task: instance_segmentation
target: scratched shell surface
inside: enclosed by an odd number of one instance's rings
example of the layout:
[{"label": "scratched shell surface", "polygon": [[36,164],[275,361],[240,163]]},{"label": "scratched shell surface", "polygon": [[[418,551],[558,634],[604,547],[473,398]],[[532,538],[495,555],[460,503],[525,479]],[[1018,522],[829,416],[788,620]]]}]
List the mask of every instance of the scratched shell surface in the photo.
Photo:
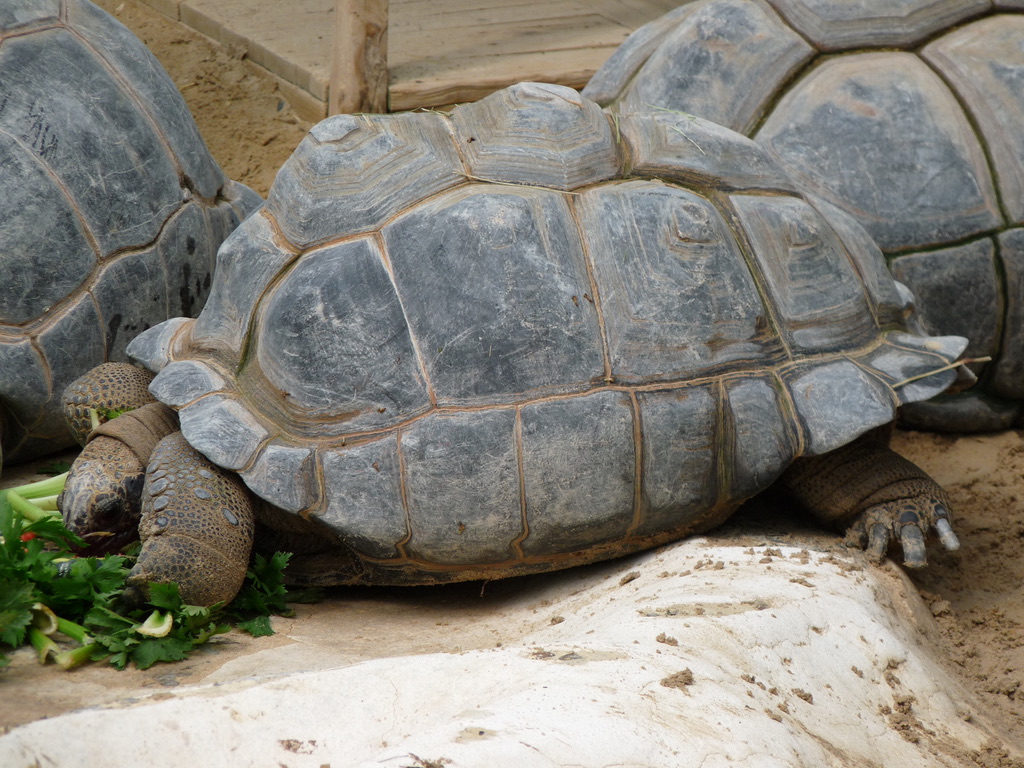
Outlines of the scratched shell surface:
[{"label": "scratched shell surface", "polygon": [[993,363],[976,366],[982,383],[969,392],[916,405],[905,412],[915,426],[958,431],[1007,428],[1024,415],[1024,293],[1019,266],[1024,215],[1024,61],[1024,7],[1019,3],[990,3],[983,0],[867,0],[839,3],[811,0],[700,0],[685,4],[636,31],[595,75],[583,93],[614,111],[680,111],[713,120],[755,138],[800,188],[839,206],[858,219],[882,248],[896,276],[914,292],[924,327],[931,333],[964,335],[970,339],[969,357],[993,357]]},{"label": "scratched shell surface", "polygon": [[[949,383],[951,373],[903,383],[956,357],[964,340],[917,336],[903,327],[906,298],[886,272],[880,251],[851,218],[797,192],[776,163],[748,138],[689,116],[634,114],[613,124],[594,103],[565,87],[526,83],[442,115],[337,117],[318,126],[277,178],[296,194],[272,191],[267,205],[230,236],[221,250],[210,298],[198,320],[174,320],[138,336],[129,353],[159,373],[151,390],[179,411],[183,433],[193,445],[280,509],[312,516],[328,525],[363,562],[347,580],[411,583],[540,570],[630,551],[713,525],[773,481],[797,455],[826,452],[893,418],[897,403],[930,397]],[[366,193],[365,182],[384,191],[379,200]]]},{"label": "scratched shell surface", "polygon": [[138,39],[95,5],[80,1],[11,0],[0,9],[0,181],[5,206],[0,227],[3,248],[4,301],[0,307],[0,408],[3,412],[5,459],[18,461],[72,442],[59,409],[59,394],[66,384],[105,359],[125,359],[125,346],[135,334],[172,316],[197,314],[208,292],[217,246],[260,200],[251,190],[227,180],[207,152],[193,120],[172,81]]}]

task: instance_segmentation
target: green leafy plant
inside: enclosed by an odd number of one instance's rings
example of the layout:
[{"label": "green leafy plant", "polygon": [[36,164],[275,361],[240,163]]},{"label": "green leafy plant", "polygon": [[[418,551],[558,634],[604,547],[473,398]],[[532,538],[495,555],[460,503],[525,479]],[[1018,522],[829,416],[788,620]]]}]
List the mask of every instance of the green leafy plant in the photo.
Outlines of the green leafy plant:
[{"label": "green leafy plant", "polygon": [[[273,634],[269,615],[292,615],[288,603],[315,599],[315,593],[292,593],[285,587],[283,572],[291,555],[279,552],[268,558],[256,555],[239,596],[228,606],[219,604],[209,608],[183,604],[176,584],[151,583],[148,606],[131,606],[123,597],[126,579],[135,559],[130,555],[109,555],[102,558],[74,556],[71,548],[84,542],[65,528],[56,509],[56,500],[67,474],[0,492],[0,646],[16,648],[30,642],[42,663],[51,659],[65,669],[104,659],[120,670],[131,664],[143,670],[156,663],[182,660],[194,649],[235,626],[256,636]],[[0,667],[10,663],[8,655],[0,652]],[[64,638],[62,647],[54,638]]]}]

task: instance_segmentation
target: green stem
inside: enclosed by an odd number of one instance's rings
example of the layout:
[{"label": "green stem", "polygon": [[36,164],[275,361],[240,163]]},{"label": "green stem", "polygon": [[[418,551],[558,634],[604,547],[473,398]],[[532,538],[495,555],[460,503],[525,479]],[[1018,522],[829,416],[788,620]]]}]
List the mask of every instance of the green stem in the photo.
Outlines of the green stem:
[{"label": "green stem", "polygon": [[58,617],[57,624],[57,631],[74,640],[82,645],[88,645],[93,642],[87,631],[83,626],[69,620]]},{"label": "green stem", "polygon": [[41,510],[48,511],[58,511],[57,500],[59,498],[59,494],[56,494],[48,496],[40,497],[32,499],[32,503]]},{"label": "green stem", "polygon": [[102,647],[97,643],[90,643],[90,644],[59,653],[55,657],[55,662],[65,670],[70,670],[91,661],[93,653]]},{"label": "green stem", "polygon": [[19,514],[29,523],[33,523],[43,519],[57,516],[57,512],[49,512],[41,509],[31,502],[27,500],[19,493],[14,490],[10,490],[7,495],[7,499],[13,510]]},{"label": "green stem", "polygon": [[49,635],[58,630],[59,624],[59,619],[49,607],[42,603],[38,602],[31,607],[32,615],[32,625],[45,635]]},{"label": "green stem", "polygon": [[162,614],[159,610],[154,610],[146,620],[141,624],[136,626],[135,629],[138,633],[146,636],[159,638],[164,637],[169,634],[173,626],[173,617],[170,611]]},{"label": "green stem", "polygon": [[37,653],[38,659],[40,664],[46,663],[47,659],[52,656],[55,658],[60,654],[59,648],[51,638],[36,627],[32,626],[28,631],[29,641]]},{"label": "green stem", "polygon": [[33,499],[58,494],[63,490],[68,474],[67,472],[42,480],[16,487],[8,490],[15,492],[25,499]]}]

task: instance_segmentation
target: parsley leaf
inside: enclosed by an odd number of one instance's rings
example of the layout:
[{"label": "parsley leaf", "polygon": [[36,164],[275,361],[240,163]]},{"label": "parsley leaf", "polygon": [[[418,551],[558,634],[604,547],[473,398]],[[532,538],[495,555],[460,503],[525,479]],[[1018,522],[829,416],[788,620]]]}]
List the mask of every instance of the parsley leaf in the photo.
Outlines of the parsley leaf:
[{"label": "parsley leaf", "polygon": [[[83,542],[64,527],[57,512],[47,512],[31,504],[33,499],[51,498],[64,486],[62,476],[8,491],[0,491],[0,646],[18,647],[26,642],[33,626],[37,604],[41,604],[58,616],[58,631],[80,645],[55,653],[56,662],[67,669],[82,663],[104,659],[120,670],[131,664],[142,670],[156,663],[183,660],[192,650],[235,626],[257,637],[273,634],[269,615],[293,615],[288,603],[318,598],[318,592],[291,593],[285,586],[284,571],[291,554],[278,552],[268,558],[256,555],[238,597],[229,606],[217,605],[210,608],[183,604],[177,584],[151,583],[148,606],[132,606],[123,598],[127,578],[135,558],[130,555],[109,555],[102,558],[74,556],[71,548]],[[8,657],[0,652],[0,668],[9,663]]]}]

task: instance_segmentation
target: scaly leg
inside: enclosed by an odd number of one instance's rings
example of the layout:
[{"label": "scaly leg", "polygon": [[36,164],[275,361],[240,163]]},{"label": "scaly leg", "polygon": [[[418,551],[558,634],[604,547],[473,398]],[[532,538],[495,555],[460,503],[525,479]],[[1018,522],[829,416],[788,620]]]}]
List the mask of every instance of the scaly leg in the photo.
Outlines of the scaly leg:
[{"label": "scaly leg", "polygon": [[951,502],[944,489],[921,469],[889,448],[874,432],[829,454],[798,459],[783,476],[782,481],[803,505],[821,519],[846,530],[849,541],[866,548],[870,557],[877,562],[885,556],[891,543],[898,541],[902,546],[905,566],[915,568],[926,566],[925,538],[931,529],[935,530],[946,549],[957,550],[960,544],[950,525]]},{"label": "scaly leg", "polygon": [[136,600],[144,594],[149,582],[177,582],[184,603],[208,606],[218,602],[230,602],[241,587],[249,562],[255,533],[255,511],[251,495],[238,476],[220,469],[188,444],[179,431],[161,440],[151,455],[142,496],[142,517],[139,528],[143,548],[128,580]]}]

